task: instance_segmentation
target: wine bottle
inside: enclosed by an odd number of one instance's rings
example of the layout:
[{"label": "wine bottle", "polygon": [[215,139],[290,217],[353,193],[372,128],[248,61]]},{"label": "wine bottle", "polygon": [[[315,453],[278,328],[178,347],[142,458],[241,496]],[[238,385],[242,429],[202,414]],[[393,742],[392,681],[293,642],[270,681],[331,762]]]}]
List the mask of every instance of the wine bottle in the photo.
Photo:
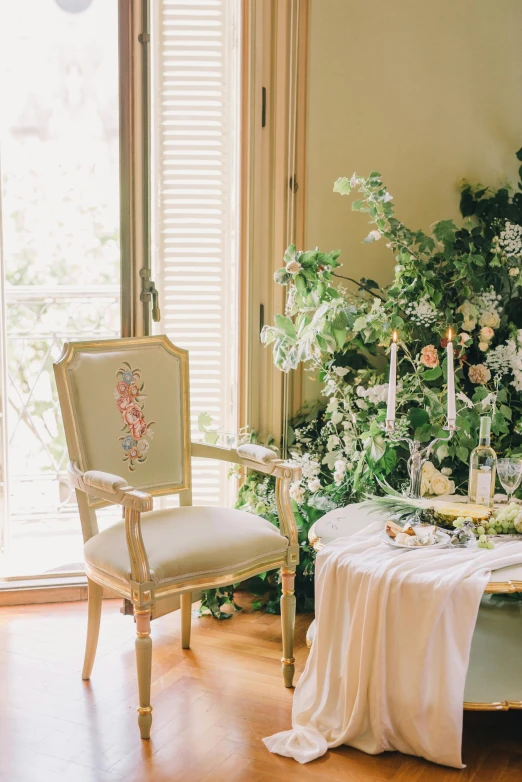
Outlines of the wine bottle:
[{"label": "wine bottle", "polygon": [[479,445],[471,452],[468,491],[468,499],[470,503],[485,505],[489,507],[493,506],[493,501],[495,486],[497,455],[490,445],[491,420],[490,416],[483,416],[480,421]]}]

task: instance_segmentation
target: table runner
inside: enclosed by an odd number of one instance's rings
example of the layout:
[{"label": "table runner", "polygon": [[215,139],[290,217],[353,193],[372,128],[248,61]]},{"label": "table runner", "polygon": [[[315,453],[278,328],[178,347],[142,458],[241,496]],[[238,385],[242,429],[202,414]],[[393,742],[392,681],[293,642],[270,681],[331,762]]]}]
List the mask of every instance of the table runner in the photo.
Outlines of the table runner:
[{"label": "table runner", "polygon": [[295,690],[292,715],[292,729],[263,739],[269,751],[306,763],[324,754],[328,748],[346,744],[371,754],[396,750],[455,768],[463,768],[461,757],[464,690],[472,638],[480,601],[492,570],[522,562],[522,543],[517,541],[498,544],[494,550],[473,548],[412,550],[392,548],[380,540],[381,520],[350,537],[334,540],[318,553],[316,564],[316,635],[307,664]]}]

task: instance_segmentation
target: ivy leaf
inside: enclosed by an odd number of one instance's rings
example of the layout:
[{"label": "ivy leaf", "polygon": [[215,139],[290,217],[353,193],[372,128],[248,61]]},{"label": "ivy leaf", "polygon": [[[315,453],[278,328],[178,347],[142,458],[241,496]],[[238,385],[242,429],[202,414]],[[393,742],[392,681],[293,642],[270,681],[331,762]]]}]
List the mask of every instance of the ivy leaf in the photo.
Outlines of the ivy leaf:
[{"label": "ivy leaf", "polygon": [[457,446],[456,449],[456,454],[459,459],[464,463],[466,464],[468,463],[468,459],[469,453],[468,449],[462,446]]},{"label": "ivy leaf", "polygon": [[352,203],[352,211],[360,211],[364,206],[364,201],[360,200],[357,200]]},{"label": "ivy leaf", "polygon": [[502,403],[499,407],[499,411],[504,417],[505,418],[511,421],[512,419],[512,411],[510,408],[503,404]]},{"label": "ivy leaf", "polygon": [[424,371],[423,375],[423,379],[428,381],[438,379],[442,374],[442,370],[440,366],[435,367]]},{"label": "ivy leaf", "polygon": [[429,423],[429,416],[428,412],[424,409],[420,408],[413,408],[409,410],[408,416],[412,427],[415,431],[416,429],[424,425]]}]

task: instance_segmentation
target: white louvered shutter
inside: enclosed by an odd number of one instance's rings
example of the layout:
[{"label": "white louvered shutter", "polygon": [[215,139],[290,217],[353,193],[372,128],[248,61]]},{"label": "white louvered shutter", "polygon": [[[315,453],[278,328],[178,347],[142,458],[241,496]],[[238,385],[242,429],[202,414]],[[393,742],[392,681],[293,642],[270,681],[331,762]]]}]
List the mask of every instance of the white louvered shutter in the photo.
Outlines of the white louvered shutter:
[{"label": "white louvered shutter", "polygon": [[[210,413],[223,432],[235,432],[237,428],[237,395],[238,313],[237,294],[238,264],[239,96],[239,0],[156,0],[153,6],[153,57],[154,79],[153,93],[154,229],[154,275],[159,292],[162,318],[158,331],[166,333],[176,345],[189,350],[192,428],[196,432],[198,415],[205,411]],[[231,498],[225,466],[208,460],[193,460],[194,502],[198,504],[224,504]]]}]

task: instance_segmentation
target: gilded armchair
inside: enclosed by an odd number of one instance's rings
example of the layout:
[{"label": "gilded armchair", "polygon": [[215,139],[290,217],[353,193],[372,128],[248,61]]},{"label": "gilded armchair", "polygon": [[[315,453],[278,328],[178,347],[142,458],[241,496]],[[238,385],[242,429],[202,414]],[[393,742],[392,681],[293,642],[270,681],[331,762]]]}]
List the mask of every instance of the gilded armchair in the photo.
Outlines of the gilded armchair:
[{"label": "gilded armchair", "polygon": [[[281,460],[269,449],[249,444],[235,450],[190,443],[188,353],[174,346],[165,336],[102,341],[68,343],[54,367],[70,459],[68,471],[70,484],[75,488],[85,546],[85,568],[88,580],[88,630],[82,678],[89,680],[95,658],[100,622],[103,587],[109,587],[131,603],[136,625],[136,652],[139,697],[138,722],[142,739],[149,738],[152,722],[150,621],[181,606],[181,646],[187,650],[190,644],[192,592],[237,582],[268,569],[281,568],[283,587],[281,606],[283,655],[282,666],[285,687],[292,687],[294,671],[293,644],[295,613],[294,579],[299,553],[296,525],[289,498],[289,485],[300,477],[300,470]],[[191,455],[233,462],[275,477],[281,531],[259,516],[233,509],[191,506]],[[95,510],[110,504],[121,504],[124,520],[99,533]],[[178,493],[181,507],[153,510],[153,496]]]}]

